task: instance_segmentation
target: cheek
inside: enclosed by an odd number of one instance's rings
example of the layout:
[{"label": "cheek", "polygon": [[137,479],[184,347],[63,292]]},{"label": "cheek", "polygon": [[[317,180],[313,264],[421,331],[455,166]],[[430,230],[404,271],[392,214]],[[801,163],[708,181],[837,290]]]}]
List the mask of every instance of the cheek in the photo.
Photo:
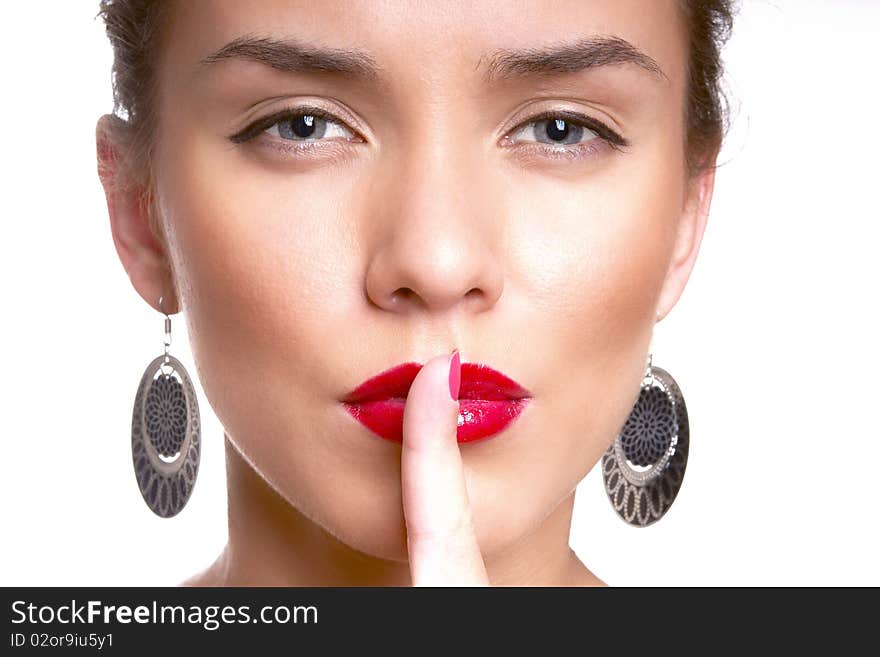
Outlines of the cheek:
[{"label": "cheek", "polygon": [[267,373],[284,361],[305,380],[315,364],[313,344],[342,314],[342,291],[350,289],[348,264],[354,260],[346,250],[350,242],[341,232],[344,223],[336,220],[339,193],[311,176],[272,173],[201,144],[183,142],[162,165],[164,176],[160,186],[161,211],[167,222],[175,267],[189,321],[194,348],[206,353],[205,363],[221,362],[241,375],[248,371]]},{"label": "cheek", "polygon": [[[540,398],[534,400],[550,427],[529,427],[527,431],[542,435],[542,444],[525,447],[535,450],[529,463],[544,463],[548,479],[567,472],[566,481],[576,482],[593,466],[616,435],[636,399],[655,318],[655,310],[674,243],[675,229],[680,212],[680,180],[668,162],[659,157],[643,156],[636,160],[621,160],[621,164],[579,182],[531,185],[529,218],[513,222],[519,232],[512,236],[512,243],[520,246],[518,279],[528,286],[523,294],[536,305],[522,329],[530,344],[539,345],[547,376]],[[540,209],[553,207],[552,215]]]},{"label": "cheek", "polygon": [[[371,553],[400,556],[402,517],[387,510],[402,508],[399,496],[399,452],[377,439],[368,451],[356,447],[370,444],[351,428],[352,419],[329,402],[343,391],[332,387],[342,380],[356,380],[354,372],[364,372],[364,365],[339,357],[351,343],[352,309],[359,297],[357,243],[347,234],[339,199],[350,197],[349,190],[329,187],[326,172],[320,185],[309,175],[283,176],[188,143],[182,134],[173,156],[163,160],[158,190],[187,321],[195,363],[206,395],[226,434],[251,463],[290,503],[318,523],[335,529],[349,543],[359,545]],[[334,374],[337,369],[353,368],[348,377]]]},{"label": "cheek", "polygon": [[[309,175],[284,176],[241,161],[239,157],[181,134],[159,168],[164,177],[158,183],[160,210],[167,223],[174,267],[181,291],[195,361],[205,393],[229,436],[250,441],[254,435],[278,437],[260,441],[260,449],[278,452],[261,457],[278,458],[289,443],[289,435],[327,430],[327,420],[313,404],[313,398],[334,396],[340,391],[328,389],[336,381],[327,375],[326,350],[333,348],[334,327],[344,326],[345,304],[350,303],[354,259],[348,251],[351,240],[341,233],[344,223],[337,220],[339,191],[319,184]],[[298,431],[291,432],[292,419]]]},{"label": "cheek", "polygon": [[[654,311],[672,251],[677,221],[680,213],[680,178],[669,170],[669,163],[649,156],[611,168],[601,175],[576,183],[531,185],[529,218],[512,222],[517,231],[510,240],[520,248],[517,277],[528,286],[524,294],[538,305],[536,319],[547,322],[558,339],[548,340],[546,347],[557,350],[558,361],[579,353],[581,366],[588,357],[591,369],[606,368],[622,364],[621,356],[640,345],[655,320]],[[539,209],[553,207],[552,214]]]}]

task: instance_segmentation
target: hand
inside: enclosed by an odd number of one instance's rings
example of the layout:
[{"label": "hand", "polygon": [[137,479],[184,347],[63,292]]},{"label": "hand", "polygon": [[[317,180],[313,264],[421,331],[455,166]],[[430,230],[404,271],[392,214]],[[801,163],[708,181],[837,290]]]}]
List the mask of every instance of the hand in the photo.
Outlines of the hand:
[{"label": "hand", "polygon": [[459,402],[450,395],[449,371],[451,356],[437,356],[424,365],[415,378],[408,393],[404,412],[401,472],[403,505],[406,522],[409,563],[413,586],[489,586],[489,581],[476,537],[467,492],[460,450],[456,439]]}]

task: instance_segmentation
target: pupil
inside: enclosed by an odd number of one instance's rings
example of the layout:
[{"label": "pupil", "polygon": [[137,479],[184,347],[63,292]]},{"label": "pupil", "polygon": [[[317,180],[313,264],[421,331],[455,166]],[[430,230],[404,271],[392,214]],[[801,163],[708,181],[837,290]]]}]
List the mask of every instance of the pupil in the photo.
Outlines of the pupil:
[{"label": "pupil", "polygon": [[569,130],[569,124],[564,120],[560,119],[556,119],[552,121],[548,121],[546,131],[549,138],[556,140],[563,140],[568,136]]},{"label": "pupil", "polygon": [[304,115],[288,121],[293,133],[300,138],[307,138],[313,135],[315,128],[314,122],[315,118],[313,115]]},{"label": "pupil", "polygon": [[278,134],[287,139],[307,139],[310,137],[320,137],[324,132],[322,129],[318,135],[314,134],[318,130],[318,126],[315,122],[315,116],[311,114],[301,114],[300,116],[278,123]]}]

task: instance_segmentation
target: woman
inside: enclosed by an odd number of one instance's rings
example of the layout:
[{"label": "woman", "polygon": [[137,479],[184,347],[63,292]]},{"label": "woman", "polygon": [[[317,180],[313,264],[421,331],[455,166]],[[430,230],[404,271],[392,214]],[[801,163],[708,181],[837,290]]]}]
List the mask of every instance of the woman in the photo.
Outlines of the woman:
[{"label": "woman", "polygon": [[[693,268],[708,215],[724,125],[718,50],[730,30],[731,2],[621,0],[437,3],[295,2],[224,3],[105,0],[100,7],[114,51],[115,113],[97,121],[97,152],[116,248],[136,290],[155,309],[170,315],[185,310],[199,380],[224,430],[228,492],[229,544],[210,566],[184,583],[194,585],[604,585],[567,545],[576,485],[611,447],[640,397],[653,326],[675,306]],[[190,492],[174,489],[177,511]]]}]

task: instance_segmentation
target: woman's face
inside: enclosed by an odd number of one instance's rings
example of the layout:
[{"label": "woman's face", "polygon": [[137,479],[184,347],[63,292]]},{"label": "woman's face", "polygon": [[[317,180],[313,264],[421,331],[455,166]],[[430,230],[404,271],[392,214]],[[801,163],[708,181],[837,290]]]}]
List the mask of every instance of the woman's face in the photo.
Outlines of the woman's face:
[{"label": "woman's face", "polygon": [[[460,445],[475,525],[484,556],[501,550],[538,527],[596,463],[620,429],[637,396],[654,323],[677,301],[694,261],[704,220],[685,175],[684,124],[686,38],[676,2],[593,0],[506,2],[203,2],[174,3],[159,64],[155,199],[180,308],[184,310],[202,388],[232,442],[271,485],[299,510],[345,543],[373,556],[407,559],[400,479],[400,445],[376,436],[348,413],[340,400],[361,382],[395,365],[461,349],[461,361],[487,364],[527,387],[533,398],[516,421],[491,439]],[[257,60],[268,52],[266,40],[210,57],[232,41],[247,38],[297,42],[308,51],[304,59],[273,52],[273,66]],[[264,117],[306,105],[330,117],[277,123],[267,131],[245,130]],[[604,35],[597,52],[550,54],[555,48]],[[662,73],[629,60],[627,52],[607,36],[624,40],[652,59]],[[320,49],[359,51],[338,57],[342,72],[319,66]],[[544,113],[581,115],[600,129],[534,117]]]}]

